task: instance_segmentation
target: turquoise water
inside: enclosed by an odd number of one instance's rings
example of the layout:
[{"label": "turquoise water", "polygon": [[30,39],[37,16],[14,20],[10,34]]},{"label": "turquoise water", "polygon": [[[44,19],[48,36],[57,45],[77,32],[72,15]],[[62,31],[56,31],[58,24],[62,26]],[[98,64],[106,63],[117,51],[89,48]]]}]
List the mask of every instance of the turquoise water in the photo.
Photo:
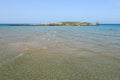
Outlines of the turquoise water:
[{"label": "turquoise water", "polygon": [[41,26],[14,26],[0,25],[0,76],[1,80],[81,80],[79,79],[86,80],[120,80],[120,29],[120,25],[108,24],[110,25],[90,26],[58,26],[47,26],[49,27]]}]

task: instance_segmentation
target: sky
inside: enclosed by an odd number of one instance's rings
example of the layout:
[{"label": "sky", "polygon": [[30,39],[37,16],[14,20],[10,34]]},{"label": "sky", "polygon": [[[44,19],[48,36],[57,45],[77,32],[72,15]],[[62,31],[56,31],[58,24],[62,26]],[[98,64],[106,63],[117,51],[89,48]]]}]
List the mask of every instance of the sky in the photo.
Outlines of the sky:
[{"label": "sky", "polygon": [[83,21],[90,22],[94,23],[98,21],[100,23],[111,23],[115,24],[120,23],[120,0],[0,0],[0,23],[44,23],[51,22],[68,21]]}]

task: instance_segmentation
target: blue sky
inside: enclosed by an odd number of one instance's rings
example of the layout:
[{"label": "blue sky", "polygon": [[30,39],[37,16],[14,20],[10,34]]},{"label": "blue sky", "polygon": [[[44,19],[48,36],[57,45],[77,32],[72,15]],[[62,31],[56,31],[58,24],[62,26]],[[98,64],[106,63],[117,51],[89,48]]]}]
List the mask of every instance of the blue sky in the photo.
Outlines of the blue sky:
[{"label": "blue sky", "polygon": [[0,0],[0,23],[44,23],[48,22],[65,21],[86,21],[96,23],[94,22],[98,21],[101,23],[120,23],[120,0]]}]

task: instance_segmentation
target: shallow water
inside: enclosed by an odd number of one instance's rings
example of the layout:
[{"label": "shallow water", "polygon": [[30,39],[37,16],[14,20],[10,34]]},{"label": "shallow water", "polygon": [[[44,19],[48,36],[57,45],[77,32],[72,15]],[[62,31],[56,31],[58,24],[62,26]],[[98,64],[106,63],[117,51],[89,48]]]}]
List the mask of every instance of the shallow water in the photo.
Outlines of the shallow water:
[{"label": "shallow water", "polygon": [[79,79],[86,80],[120,80],[120,29],[120,25],[102,25],[98,26],[88,26],[84,27],[82,26],[80,27],[76,26],[59,27],[51,26],[47,27],[37,26],[5,26],[0,26],[0,79],[3,80],[81,80]]}]

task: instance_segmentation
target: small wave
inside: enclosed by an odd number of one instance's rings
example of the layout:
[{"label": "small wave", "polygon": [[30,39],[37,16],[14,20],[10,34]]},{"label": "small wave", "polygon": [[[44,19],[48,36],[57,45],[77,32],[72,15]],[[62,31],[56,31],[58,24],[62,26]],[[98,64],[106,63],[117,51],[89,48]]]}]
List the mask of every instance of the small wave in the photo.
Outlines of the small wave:
[{"label": "small wave", "polygon": [[0,68],[1,67],[13,61],[22,56],[23,56],[23,53],[20,53],[20,54],[16,56],[11,59],[9,59],[0,64]]}]

